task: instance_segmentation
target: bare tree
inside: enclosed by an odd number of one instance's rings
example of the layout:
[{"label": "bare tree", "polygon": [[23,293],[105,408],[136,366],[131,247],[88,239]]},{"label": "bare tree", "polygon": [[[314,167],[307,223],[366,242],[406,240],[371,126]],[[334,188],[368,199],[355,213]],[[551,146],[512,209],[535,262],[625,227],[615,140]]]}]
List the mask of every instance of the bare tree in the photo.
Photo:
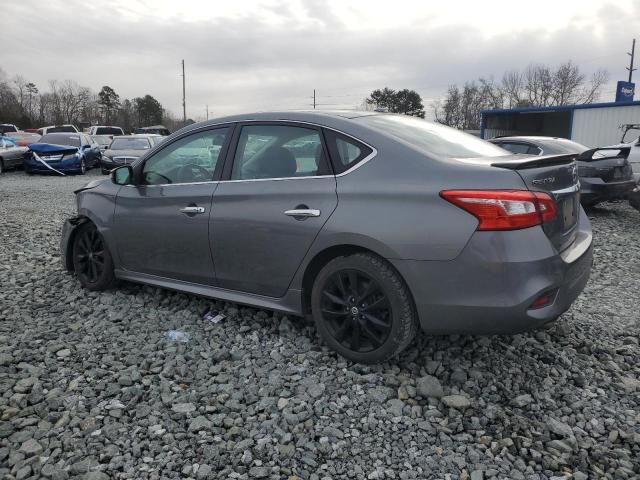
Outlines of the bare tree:
[{"label": "bare tree", "polygon": [[434,103],[432,106],[436,120],[447,125],[463,129],[479,129],[481,109],[508,108],[528,106],[552,106],[576,103],[591,103],[598,100],[602,88],[608,80],[608,73],[602,69],[594,73],[589,81],[574,62],[568,61],[555,68],[537,64],[530,65],[523,71],[508,71],[503,74],[500,84],[496,84],[493,80],[481,79],[477,82],[468,82],[460,89],[454,85],[449,87],[444,101]]}]

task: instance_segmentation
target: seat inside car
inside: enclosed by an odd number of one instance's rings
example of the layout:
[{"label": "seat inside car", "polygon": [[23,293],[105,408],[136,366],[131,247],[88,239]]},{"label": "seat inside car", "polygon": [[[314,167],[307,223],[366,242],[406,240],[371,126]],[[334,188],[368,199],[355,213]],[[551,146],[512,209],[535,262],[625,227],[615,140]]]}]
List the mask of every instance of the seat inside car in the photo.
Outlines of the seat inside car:
[{"label": "seat inside car", "polygon": [[259,159],[257,167],[257,178],[276,178],[291,177],[295,176],[297,169],[296,159],[292,153],[286,148],[279,146],[272,146],[267,149]]}]

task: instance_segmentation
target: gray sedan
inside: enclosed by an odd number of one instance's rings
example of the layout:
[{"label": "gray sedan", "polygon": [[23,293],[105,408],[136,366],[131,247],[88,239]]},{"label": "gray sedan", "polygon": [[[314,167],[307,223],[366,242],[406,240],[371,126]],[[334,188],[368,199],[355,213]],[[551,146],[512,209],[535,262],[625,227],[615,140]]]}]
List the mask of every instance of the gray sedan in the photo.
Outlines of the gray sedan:
[{"label": "gray sedan", "polygon": [[65,222],[61,244],[63,263],[88,290],[109,289],[118,278],[303,316],[311,314],[324,341],[346,358],[359,362],[382,362],[401,352],[412,340],[420,327],[428,333],[507,333],[528,330],[554,320],[572,304],[588,280],[592,259],[592,235],[589,220],[580,206],[576,166],[571,156],[522,157],[453,129],[412,117],[366,112],[286,112],[227,117],[184,127],[131,164],[113,170],[110,179],[96,180],[77,192],[78,214]]},{"label": "gray sedan", "polygon": [[22,168],[24,156],[28,149],[26,147],[18,146],[13,139],[6,137],[0,137],[0,175],[7,169],[21,167]]}]

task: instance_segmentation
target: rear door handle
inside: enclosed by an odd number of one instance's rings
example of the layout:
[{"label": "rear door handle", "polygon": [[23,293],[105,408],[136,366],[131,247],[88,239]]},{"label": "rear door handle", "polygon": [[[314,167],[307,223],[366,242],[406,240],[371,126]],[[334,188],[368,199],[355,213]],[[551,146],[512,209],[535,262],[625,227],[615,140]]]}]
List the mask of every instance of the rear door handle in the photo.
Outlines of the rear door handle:
[{"label": "rear door handle", "polygon": [[205,213],[205,209],[204,207],[192,206],[186,206],[188,207],[181,208],[179,212],[190,215],[201,214]]},{"label": "rear door handle", "polygon": [[321,211],[317,209],[293,209],[285,211],[285,215],[296,217],[320,217]]}]

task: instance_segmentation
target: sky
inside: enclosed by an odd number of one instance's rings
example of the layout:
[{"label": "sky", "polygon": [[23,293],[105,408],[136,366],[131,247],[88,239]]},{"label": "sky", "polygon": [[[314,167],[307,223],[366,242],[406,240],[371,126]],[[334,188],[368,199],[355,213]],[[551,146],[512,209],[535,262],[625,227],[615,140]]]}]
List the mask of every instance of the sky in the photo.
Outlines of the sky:
[{"label": "sky", "polygon": [[181,59],[185,60],[187,117],[204,120],[208,106],[209,118],[240,112],[312,108],[314,88],[318,109],[356,109],[375,88],[414,89],[421,94],[429,117],[432,103],[443,97],[448,86],[483,77],[499,80],[506,70],[522,69],[532,62],[555,65],[571,59],[587,74],[601,68],[608,70],[611,82],[604,88],[601,101],[613,101],[616,80],[626,80],[632,38],[638,37],[638,61],[640,65],[640,0],[599,1],[595,0],[478,1],[278,0],[102,0],[96,3],[83,0],[3,0],[0,42],[3,46],[0,67],[8,79],[19,74],[46,92],[49,79],[71,79],[98,92],[103,85],[110,85],[123,99],[151,94],[176,116],[182,115]]}]

